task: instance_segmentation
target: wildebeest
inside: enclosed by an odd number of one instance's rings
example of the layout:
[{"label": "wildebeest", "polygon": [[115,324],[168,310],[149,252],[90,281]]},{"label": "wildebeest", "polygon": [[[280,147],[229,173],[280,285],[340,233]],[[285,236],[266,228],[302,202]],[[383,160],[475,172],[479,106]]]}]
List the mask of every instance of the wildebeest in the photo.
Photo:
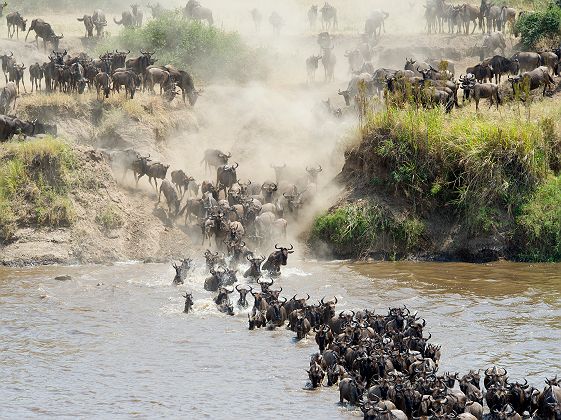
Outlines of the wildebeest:
[{"label": "wildebeest", "polygon": [[57,129],[56,125],[50,125],[38,122],[37,120],[29,121],[24,121],[17,118],[4,115],[0,115],[0,140],[6,140],[12,138],[14,135],[21,134],[25,136],[33,136],[41,134],[46,134],[57,135]]},{"label": "wildebeest", "polygon": [[170,74],[167,70],[157,67],[148,67],[144,76],[145,82],[145,87],[153,93],[155,84],[159,84],[160,88],[160,96],[165,89],[169,89],[171,85],[171,81]]},{"label": "wildebeest", "polygon": [[184,311],[184,313],[188,313],[190,312],[194,302],[192,294],[188,294],[186,293],[183,297],[185,298]]},{"label": "wildebeest", "polygon": [[14,83],[10,81],[0,92],[0,114],[8,114],[11,110],[15,110],[17,95],[17,89]]},{"label": "wildebeest", "polygon": [[275,11],[273,11],[269,18],[269,22],[273,28],[273,32],[276,36],[280,35],[280,31],[283,24],[283,20],[281,16]]},{"label": "wildebeest", "polygon": [[490,59],[484,61],[484,63],[492,67],[495,78],[495,83],[498,84],[501,82],[501,78],[503,74],[509,73],[513,75],[519,74],[520,67],[517,59],[512,60],[505,57],[499,55],[495,55]]},{"label": "wildebeest", "polygon": [[260,278],[262,274],[261,273],[261,264],[265,261],[265,257],[264,256],[258,257],[253,257],[247,256],[246,258],[249,262],[250,263],[250,267],[246,270],[244,274],[243,273],[244,278],[251,278],[256,280]]},{"label": "wildebeest", "polygon": [[125,27],[131,27],[135,26],[135,19],[133,15],[130,11],[123,11],[121,15],[121,19],[119,22],[114,16],[113,21],[118,25],[122,25]]},{"label": "wildebeest", "polygon": [[558,74],[559,58],[554,52],[549,51],[545,51],[540,53],[539,54],[541,58],[541,65],[547,67],[552,75]]},{"label": "wildebeest", "polygon": [[319,66],[319,60],[323,57],[314,55],[307,58],[306,61],[307,77],[307,81],[308,83],[316,81],[315,80],[315,75],[317,70]]},{"label": "wildebeest", "polygon": [[77,18],[77,20],[84,23],[85,29],[86,30],[85,35],[86,38],[90,38],[94,36],[93,34],[94,26],[92,16],[88,15],[84,15],[83,17],[79,18]]},{"label": "wildebeest", "polygon": [[13,52],[10,52],[10,55],[6,54],[0,55],[0,59],[2,67],[2,70],[4,74],[6,83],[8,83],[8,78],[9,70],[16,61],[13,57]]},{"label": "wildebeest", "polygon": [[217,167],[217,181],[216,183],[218,191],[224,190],[226,197],[229,189],[237,182],[237,175],[236,171],[239,165],[237,162],[233,165],[225,165]]},{"label": "wildebeest", "polygon": [[155,187],[158,191],[157,179],[165,180],[167,172],[169,165],[165,165],[161,163],[157,162],[155,163],[147,163],[145,173],[139,176],[138,179],[144,175],[148,175],[150,185],[152,185],[152,178],[155,182]]},{"label": "wildebeest", "polygon": [[175,271],[175,275],[172,284],[177,285],[184,284],[184,280],[186,279],[188,271],[191,269],[192,261],[190,258],[185,258],[187,259],[182,260],[180,265],[173,263],[172,266]]},{"label": "wildebeest", "polygon": [[140,81],[138,77],[134,72],[130,71],[120,71],[113,74],[112,77],[113,91],[119,93],[120,91],[120,87],[123,86],[125,87],[125,95],[126,99],[130,94],[130,98],[133,99],[138,86],[140,85]]},{"label": "wildebeest", "polygon": [[347,89],[344,91],[340,91],[337,93],[343,97],[347,106],[351,105],[352,101],[354,101],[359,93],[363,95],[367,98],[374,95],[374,80],[372,75],[368,73],[363,73],[353,77],[349,83]]},{"label": "wildebeest", "polygon": [[491,81],[493,77],[494,73],[493,68],[490,64],[484,63],[482,64],[478,64],[472,67],[468,67],[466,70],[466,74],[472,74],[477,81],[481,83],[484,82]]},{"label": "wildebeest", "polygon": [[516,52],[511,58],[511,60],[516,60],[519,64],[520,72],[528,72],[533,70],[537,68],[541,65],[542,60],[539,53],[534,52]]},{"label": "wildebeest", "polygon": [[153,18],[158,18],[163,15],[166,11],[162,5],[158,2],[154,5],[150,4],[149,2],[146,6],[151,10],[151,12]]},{"label": "wildebeest", "polygon": [[183,197],[189,186],[190,182],[194,181],[194,177],[188,177],[183,170],[177,170],[171,172],[171,178],[172,182],[175,186],[176,189],[181,195]]},{"label": "wildebeest", "polygon": [[542,66],[529,72],[522,73],[520,76],[516,76],[512,78],[509,77],[509,81],[511,82],[514,94],[521,94],[527,87],[530,91],[539,88],[543,85],[543,91],[542,96],[545,96],[546,91],[550,88],[551,85],[554,85],[554,81],[548,71],[547,67]]},{"label": "wildebeest", "polygon": [[480,10],[475,6],[466,3],[462,5],[461,14],[463,21],[465,29],[465,34],[469,34],[470,25],[473,21],[473,26],[472,35],[475,31],[480,17]]},{"label": "wildebeest", "polygon": [[129,7],[131,7],[134,20],[134,26],[139,27],[141,27],[143,22],[143,12],[140,10],[140,6],[137,4],[133,4]]},{"label": "wildebeest", "polygon": [[488,98],[490,102],[489,108],[491,108],[493,104],[496,104],[497,110],[501,102],[501,97],[499,91],[498,85],[491,83],[479,83],[472,79],[461,79],[460,80],[465,93],[464,96],[468,97],[472,95],[475,100],[476,106],[476,112],[479,108],[479,103],[480,99]]},{"label": "wildebeest", "polygon": [[505,56],[506,43],[503,34],[499,32],[495,32],[484,36],[480,50],[480,61],[484,60],[486,56],[492,56],[498,48],[500,50],[502,55]]},{"label": "wildebeest", "polygon": [[101,93],[105,99],[109,97],[111,90],[111,79],[108,74],[104,72],[100,72],[95,76],[94,81],[97,93],[97,98],[99,99]]},{"label": "wildebeest", "polygon": [[194,82],[192,76],[187,72],[183,70],[178,70],[170,65],[166,65],[165,68],[170,74],[172,78],[176,85],[180,88],[182,92],[182,97],[185,104],[186,98],[187,97],[191,106],[194,106],[198,98],[202,93],[201,89],[197,90],[194,86]]},{"label": "wildebeest", "polygon": [[212,26],[214,22],[213,17],[212,11],[208,8],[204,7],[196,0],[189,0],[184,10],[184,14],[186,18],[198,21],[206,20],[209,26]]},{"label": "wildebeest", "polygon": [[24,71],[26,68],[23,64],[19,64],[13,63],[11,67],[9,69],[9,81],[11,82],[15,82],[17,89],[18,95],[20,91],[19,86],[20,82],[21,82],[26,93],[26,89],[24,79]]},{"label": "wildebeest", "polygon": [[320,9],[322,25],[322,29],[327,30],[339,28],[338,27],[337,9],[328,3],[326,2],[322,8]]},{"label": "wildebeest", "polygon": [[18,11],[10,13],[6,16],[6,18],[9,38],[13,38],[14,34],[17,34],[17,39],[19,39],[19,31],[25,32],[26,28],[27,19],[24,19]]},{"label": "wildebeest", "polygon": [[317,21],[318,13],[318,6],[316,5],[312,5],[308,11],[307,14],[309,25],[310,30],[315,30]]},{"label": "wildebeest", "polygon": [[258,32],[260,31],[262,19],[262,15],[260,11],[256,8],[253,8],[250,13],[251,13],[253,24],[254,22],[255,31]]},{"label": "wildebeest", "polygon": [[96,9],[93,14],[92,17],[92,21],[96,30],[96,36],[98,37],[102,37],[104,28],[105,27],[107,26],[107,21],[105,15],[105,13],[100,9]]},{"label": "wildebeest", "polygon": [[[177,217],[179,212],[181,202],[177,195],[177,193],[175,189],[169,181],[164,179],[160,186],[158,200],[158,205],[161,200],[162,191],[166,200],[168,208],[168,217]],[[156,186],[157,184],[157,178],[156,180]]]},{"label": "wildebeest", "polygon": [[36,91],[42,88],[42,79],[44,78],[44,74],[42,65],[38,63],[34,63],[36,64],[32,64],[29,68],[30,79],[31,85],[31,91],[32,93],[34,89],[34,87]]},{"label": "wildebeest", "polygon": [[41,19],[33,19],[29,29],[26,36],[25,41],[27,41],[29,34],[32,30],[35,31],[35,36],[37,47],[39,47],[38,38],[42,38],[45,52],[46,50],[47,42],[50,42],[55,50],[58,50],[59,46],[59,41],[65,36],[62,34],[59,36],[55,34],[50,24]]},{"label": "wildebeest", "polygon": [[289,248],[279,247],[277,243],[275,246],[276,251],[270,254],[270,255],[263,265],[262,269],[268,271],[272,274],[280,274],[280,269],[281,265],[287,265],[287,261],[288,255],[294,253],[294,248],[291,244]]},{"label": "wildebeest", "polygon": [[335,55],[333,52],[334,47],[333,46],[329,48],[322,48],[322,57],[321,59],[324,70],[325,81],[328,82],[333,81],[334,77],[334,73],[335,67],[337,60]]},{"label": "wildebeest", "polygon": [[371,13],[370,17],[366,20],[365,27],[365,32],[369,37],[375,39],[380,37],[383,28],[385,32],[385,21],[389,16],[389,14],[383,11],[378,10]]},{"label": "wildebeest", "polygon": [[228,163],[229,158],[231,157],[231,153],[226,154],[216,149],[208,149],[204,152],[204,156],[200,163],[205,163],[205,169],[209,169],[212,167],[217,168]]}]

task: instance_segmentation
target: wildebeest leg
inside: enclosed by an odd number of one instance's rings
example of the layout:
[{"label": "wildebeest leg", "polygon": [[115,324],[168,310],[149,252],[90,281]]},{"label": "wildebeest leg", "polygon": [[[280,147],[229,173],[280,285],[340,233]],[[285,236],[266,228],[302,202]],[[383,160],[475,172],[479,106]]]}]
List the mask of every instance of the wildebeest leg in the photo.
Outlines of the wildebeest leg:
[{"label": "wildebeest leg", "polygon": [[21,80],[24,90],[25,93],[27,93],[24,81],[23,77]]}]

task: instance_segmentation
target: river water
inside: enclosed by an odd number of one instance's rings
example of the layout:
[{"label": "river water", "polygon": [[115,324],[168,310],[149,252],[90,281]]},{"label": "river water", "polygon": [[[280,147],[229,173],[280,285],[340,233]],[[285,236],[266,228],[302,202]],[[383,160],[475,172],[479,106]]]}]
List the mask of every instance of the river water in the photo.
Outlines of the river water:
[{"label": "river water", "polygon": [[[176,288],[170,285],[174,273],[170,266],[157,264],[122,264],[110,266],[47,267],[23,269],[0,269],[0,418],[128,418],[134,416],[141,418],[181,417],[200,419],[285,418],[334,419],[357,418],[361,413],[338,405],[336,389],[306,390],[308,358],[316,349],[313,338],[296,343],[291,331],[247,331],[247,313],[229,317],[217,313],[210,294],[203,290],[204,269],[202,260],[197,260],[194,272],[185,285]],[[388,306],[405,304],[426,318],[433,342],[443,344],[441,370],[462,371],[496,364],[506,368],[513,379],[527,377],[530,383],[542,387],[544,375],[561,374],[561,266],[500,263],[485,265],[412,263],[351,264],[342,262],[322,263],[292,258],[278,281],[288,298],[297,292],[309,292],[314,300],[326,296],[339,296],[339,309],[374,308],[383,312]],[[184,315],[181,293],[192,290],[196,301],[193,314]],[[59,275],[71,275],[71,281],[54,280]]]}]

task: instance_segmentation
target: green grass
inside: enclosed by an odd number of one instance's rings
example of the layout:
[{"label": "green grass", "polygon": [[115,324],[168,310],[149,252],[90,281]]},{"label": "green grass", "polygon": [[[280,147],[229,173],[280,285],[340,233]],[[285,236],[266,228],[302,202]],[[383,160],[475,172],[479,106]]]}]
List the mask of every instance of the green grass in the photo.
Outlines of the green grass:
[{"label": "green grass", "polygon": [[124,220],[121,214],[118,209],[111,205],[108,205],[99,212],[96,216],[96,221],[104,230],[108,231],[120,228],[124,225]]},{"label": "green grass", "polygon": [[119,35],[108,40],[97,48],[100,54],[107,50],[124,49],[131,50],[131,57],[139,54],[140,49],[156,52],[155,57],[160,65],[172,64],[193,73],[197,79],[209,80],[219,78],[233,79],[239,81],[244,81],[262,78],[266,75],[266,68],[264,64],[264,53],[260,50],[252,49],[245,44],[238,33],[224,31],[214,26],[210,27],[204,23],[190,22],[186,21],[180,11],[166,12],[161,18],[151,20],[141,28],[123,28]]},{"label": "green grass", "polygon": [[[499,234],[509,239],[515,252],[511,258],[538,261],[561,260],[561,183],[558,176],[561,168],[560,111],[558,101],[538,101],[530,106],[531,112],[523,116],[516,105],[506,106],[499,112],[476,113],[468,107],[447,114],[440,108],[424,110],[408,105],[401,109],[391,107],[380,112],[367,114],[362,128],[362,143],[351,152],[369,172],[360,174],[366,200],[343,205],[316,219],[311,238],[323,240],[342,252],[355,248],[355,256],[380,247],[378,239],[389,236],[398,252],[412,252],[419,246],[425,233],[427,216],[444,213],[455,218],[463,230],[473,237]],[[368,191],[387,197],[397,197],[406,204],[408,215],[403,221],[387,209],[368,203]]]},{"label": "green grass", "polygon": [[554,177],[552,176],[542,185],[536,191],[522,208],[521,214],[518,219],[520,247],[520,258],[532,261],[561,261],[561,176]]},{"label": "green grass", "polygon": [[0,146],[0,210],[2,214],[0,218],[0,241],[4,242],[12,240],[18,226],[58,227],[68,226],[73,222],[75,215],[68,196],[71,186],[76,163],[74,155],[69,146],[61,140],[49,137],[27,141],[11,141]]},{"label": "green grass", "polygon": [[415,217],[408,217],[401,219],[394,217],[380,206],[374,205],[365,201],[352,203],[339,207],[332,212],[320,216],[316,218],[312,227],[311,237],[312,241],[319,240],[326,241],[336,248],[337,253],[344,255],[367,255],[369,251],[381,245],[394,252],[408,253],[418,250],[426,227],[422,221]]},{"label": "green grass", "polygon": [[561,29],[561,1],[558,5],[549,4],[547,7],[536,8],[534,12],[524,14],[521,18],[516,21],[515,26],[515,33],[520,33],[522,42],[526,48],[534,48],[539,44],[547,44],[549,39],[556,41],[551,47],[557,47]]}]

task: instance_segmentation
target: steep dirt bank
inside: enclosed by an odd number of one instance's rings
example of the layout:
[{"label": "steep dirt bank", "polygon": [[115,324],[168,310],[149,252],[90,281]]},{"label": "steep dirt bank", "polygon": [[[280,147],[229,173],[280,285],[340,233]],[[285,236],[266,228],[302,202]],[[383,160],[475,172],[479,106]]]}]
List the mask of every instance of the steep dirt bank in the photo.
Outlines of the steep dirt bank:
[{"label": "steep dirt bank", "polygon": [[454,115],[447,116],[442,110],[389,109],[370,116],[364,126],[360,140],[348,148],[344,167],[336,180],[347,188],[340,201],[325,214],[317,218],[311,231],[310,242],[315,248],[340,258],[417,259],[483,262],[501,259],[533,261],[558,261],[561,257],[560,215],[561,185],[559,158],[561,143],[558,135],[558,98],[536,102],[534,117],[521,120],[516,104],[486,116],[474,114],[468,109],[457,110]]},{"label": "steep dirt bank", "polygon": [[[29,218],[21,217],[11,238],[0,246],[0,264],[13,265],[104,262],[134,260],[159,260],[187,256],[193,245],[186,230],[178,227],[167,218],[167,206],[156,206],[156,192],[143,181],[137,190],[129,173],[122,184],[120,168],[113,172],[109,156],[114,151],[130,149],[152,154],[155,160],[165,152],[167,139],[176,132],[196,129],[196,124],[190,110],[182,104],[172,105],[162,103],[159,98],[141,95],[134,102],[115,97],[103,103],[96,101],[94,94],[80,97],[55,95],[23,97],[19,105],[20,116],[57,121],[60,136],[72,151],[72,167],[69,176],[67,197],[69,201],[69,226],[40,227]],[[19,206],[29,212],[38,212],[33,203]],[[30,200],[25,192],[16,197],[24,204]],[[46,165],[57,163],[57,159],[46,159]],[[24,172],[34,172],[34,167],[25,167]],[[47,191],[53,186],[41,185]],[[43,173],[48,173],[50,168],[42,168]],[[2,159],[11,159],[8,152]],[[32,173],[31,178],[41,178]]]}]

